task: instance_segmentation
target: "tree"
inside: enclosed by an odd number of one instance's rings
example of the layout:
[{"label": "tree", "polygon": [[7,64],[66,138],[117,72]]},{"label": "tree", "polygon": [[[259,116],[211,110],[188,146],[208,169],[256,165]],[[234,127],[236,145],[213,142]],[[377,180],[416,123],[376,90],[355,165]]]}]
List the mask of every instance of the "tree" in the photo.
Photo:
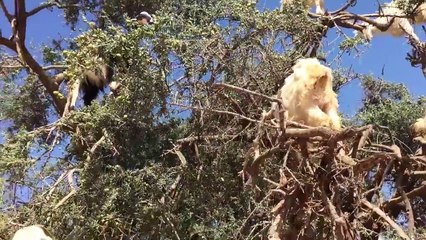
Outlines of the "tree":
[{"label": "tree", "polygon": [[[15,39],[0,37],[1,56],[4,60],[1,69],[1,119],[7,126],[0,149],[0,167],[4,181],[3,211],[0,217],[0,237],[8,239],[21,224],[44,224],[59,239],[266,239],[374,239],[380,233],[405,239],[424,237],[424,156],[414,153],[419,146],[411,140],[408,130],[410,124],[422,114],[423,99],[414,99],[403,85],[392,84],[380,79],[335,70],[335,90],[339,90],[352,79],[361,78],[365,95],[362,108],[340,133],[324,128],[313,128],[289,121],[284,126],[262,119],[262,111],[268,111],[275,94],[291,71],[291,67],[298,58],[309,56],[328,59],[320,43],[332,28],[363,29],[362,20],[386,29],[363,15],[349,13],[356,0],[343,3],[341,8],[324,16],[307,13],[302,3],[279,10],[259,11],[255,1],[230,0],[133,1],[49,1],[34,9],[26,9],[25,0],[17,0],[17,10],[14,14],[0,1],[3,12],[10,23],[17,20]],[[97,62],[93,60],[99,54],[115,58],[115,77],[123,86],[118,97],[104,95],[102,101],[67,113],[66,105],[69,85],[82,79],[82,71],[95,68]],[[46,8],[63,8],[65,18],[72,28],[83,22],[88,29],[73,39],[56,39],[43,49],[43,61],[38,62],[28,49],[26,39],[27,23],[32,15],[39,14]],[[155,25],[139,27],[130,19],[143,9],[155,13]],[[346,38],[336,49],[349,52],[362,41]],[[420,1],[410,1],[406,8],[408,14]],[[421,56],[421,48],[414,48],[415,56]],[[81,16],[94,15],[93,23]]]}]

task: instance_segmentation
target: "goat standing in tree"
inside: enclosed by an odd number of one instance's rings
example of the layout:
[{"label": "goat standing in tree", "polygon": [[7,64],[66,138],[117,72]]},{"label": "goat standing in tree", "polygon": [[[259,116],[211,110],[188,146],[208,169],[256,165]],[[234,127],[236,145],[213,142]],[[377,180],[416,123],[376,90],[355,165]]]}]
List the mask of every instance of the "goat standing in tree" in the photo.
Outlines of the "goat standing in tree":
[{"label": "goat standing in tree", "polygon": [[[317,127],[321,126],[328,127],[334,130],[341,130],[341,120],[338,114],[338,102],[337,95],[332,88],[332,82],[333,78],[331,69],[323,65],[315,58],[306,58],[304,59],[299,59],[292,68],[293,72],[290,76],[286,78],[284,86],[279,91],[277,97],[281,99],[287,112],[287,119],[305,124],[310,126]],[[273,115],[277,116],[277,103],[273,103],[271,111],[267,114],[268,118]]]},{"label": "goat standing in tree", "polygon": [[[325,12],[324,4],[324,0],[307,0],[305,1],[306,5],[306,8],[309,9],[314,6],[316,7],[316,11],[315,12],[316,14],[323,15]],[[288,5],[293,4],[294,0],[281,0],[281,12],[283,9],[284,5]]]},{"label": "goat standing in tree", "polygon": [[407,34],[411,36],[418,41],[419,39],[417,35],[414,31],[413,24],[421,24],[426,22],[426,3],[423,3],[418,6],[414,12],[414,20],[404,16],[404,13],[402,9],[398,8],[399,3],[407,0],[401,0],[384,4],[381,14],[382,16],[377,17],[375,20],[376,23],[381,24],[391,24],[387,30],[383,31],[371,24],[367,24],[362,32],[355,31],[356,35],[368,40],[371,41],[374,36],[379,35],[383,35],[388,34],[395,37],[399,37],[403,36]]}]

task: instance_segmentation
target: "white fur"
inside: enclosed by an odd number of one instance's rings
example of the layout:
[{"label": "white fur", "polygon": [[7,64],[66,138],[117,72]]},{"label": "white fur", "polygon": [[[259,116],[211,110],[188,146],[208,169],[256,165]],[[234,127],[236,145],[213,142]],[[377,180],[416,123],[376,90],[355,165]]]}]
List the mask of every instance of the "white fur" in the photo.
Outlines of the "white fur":
[{"label": "white fur", "polygon": [[426,3],[422,3],[416,10],[415,15],[415,23],[418,24],[426,23]]},{"label": "white fur", "polygon": [[[379,29],[371,24],[367,24],[365,28],[362,33],[355,31],[354,32],[356,36],[360,36],[365,39],[371,41],[374,36],[379,35],[384,35],[388,34],[395,37],[399,37],[403,36],[407,34],[411,36],[417,40],[419,40],[418,36],[414,31],[413,25],[413,21],[411,19],[405,18],[396,17],[393,22],[391,26],[384,32]],[[403,16],[404,14],[402,10],[396,7],[396,2],[392,2],[384,5],[382,9],[383,11],[383,15],[394,15]],[[415,23],[418,24],[426,22],[426,3],[423,3],[416,11],[415,19]],[[378,17],[374,20],[378,23],[383,24],[388,24],[392,19],[392,17]]]},{"label": "white fur", "polygon": [[[337,95],[332,88],[332,74],[331,69],[323,65],[315,58],[299,59],[293,67],[293,72],[290,76],[286,78],[285,83],[277,95],[282,100],[287,111],[288,120],[296,121],[310,126],[317,127],[322,126],[329,127],[335,130],[341,130],[341,121],[338,112],[338,104]],[[272,114],[276,117],[277,104],[274,103],[271,110],[266,116],[272,116]]]},{"label": "white fur", "polygon": [[[310,9],[311,7],[315,6],[316,8],[315,14],[323,15],[325,13],[324,0],[306,0],[306,8]],[[283,10],[283,6],[286,4],[292,4],[294,0],[281,0],[281,11]],[[299,1],[301,0],[296,0]]]},{"label": "white fur", "polygon": [[13,240],[52,240],[52,238],[47,235],[45,231],[41,225],[32,225],[20,229],[15,233],[12,239]]}]

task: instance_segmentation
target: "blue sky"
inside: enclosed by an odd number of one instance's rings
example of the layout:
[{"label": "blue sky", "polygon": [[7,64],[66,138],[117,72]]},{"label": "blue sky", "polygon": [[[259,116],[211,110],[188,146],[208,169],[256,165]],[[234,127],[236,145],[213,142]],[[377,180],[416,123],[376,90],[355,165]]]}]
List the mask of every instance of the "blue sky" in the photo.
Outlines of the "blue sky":
[{"label": "blue sky", "polygon": [[[408,87],[411,93],[415,96],[426,95],[426,79],[423,75],[421,69],[412,67],[409,62],[405,59],[406,53],[410,51],[410,47],[407,42],[406,38],[397,38],[382,35],[374,38],[368,46],[360,48],[362,53],[360,56],[350,55],[344,55],[342,63],[344,67],[352,67],[356,73],[371,74],[381,77],[390,82],[403,83]],[[343,89],[339,94],[340,110],[346,115],[353,115],[361,105],[362,92],[358,81],[354,81]],[[378,1],[359,1],[355,7],[351,7],[348,11],[359,14],[374,13],[378,8]],[[331,49],[336,47],[341,40],[335,41],[338,36],[335,29],[331,29],[323,43],[326,49]],[[324,0],[326,9],[330,11],[336,10],[344,4],[347,0]],[[268,0],[261,0],[258,6],[273,9],[279,7],[279,0],[272,1]],[[420,25],[414,28],[421,40],[425,40],[425,35]],[[353,37],[352,29],[344,30],[346,36]],[[337,52],[334,50],[326,60],[331,61]],[[379,0],[380,4],[386,1]]]},{"label": "blue sky", "polygon": [[[368,47],[361,47],[364,53],[359,56],[353,56],[343,55],[343,67],[352,67],[357,73],[373,74],[377,76],[382,76],[382,70],[384,70],[384,79],[393,82],[397,82],[406,84],[414,96],[426,95],[426,80],[423,76],[420,68],[413,68],[405,58],[406,54],[410,49],[405,38],[395,38],[388,36],[376,36]],[[29,43],[33,46],[32,52],[40,61],[40,54],[37,50],[42,43],[49,43],[51,39],[59,36],[66,37],[70,37],[78,34],[72,33],[67,26],[60,10],[44,10],[38,14],[33,16],[28,22],[27,35],[27,44]],[[339,94],[340,106],[340,110],[346,115],[353,115],[360,106],[362,94],[359,86],[359,82],[355,81],[343,89]],[[349,11],[357,13],[372,13],[377,10],[378,6],[377,1],[358,1],[357,6],[349,9]],[[333,28],[324,41],[324,45],[328,51],[335,48],[341,39],[336,40],[337,35]],[[258,4],[259,8],[273,9],[279,7],[279,0],[262,0]],[[336,9],[346,2],[346,0],[325,0],[326,9],[331,11]],[[10,31],[9,24],[2,14],[0,14],[0,28],[3,32],[3,36],[10,36]],[[27,1],[27,9],[31,9],[43,2],[42,0],[31,0]],[[421,30],[421,26],[415,26],[420,38],[424,39],[424,34]],[[13,10],[13,0],[5,1],[10,10]],[[344,32],[351,37],[353,36],[352,30],[348,30]],[[332,51],[328,60],[331,61],[333,56],[338,52]]]}]

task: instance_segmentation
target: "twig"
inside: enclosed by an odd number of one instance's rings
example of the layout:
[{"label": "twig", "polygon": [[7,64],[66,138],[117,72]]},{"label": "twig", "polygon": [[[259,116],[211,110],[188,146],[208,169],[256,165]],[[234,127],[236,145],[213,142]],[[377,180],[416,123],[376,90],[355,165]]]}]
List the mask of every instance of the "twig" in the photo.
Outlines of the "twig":
[{"label": "twig", "polygon": [[36,14],[42,10],[56,5],[57,6],[59,6],[59,3],[57,2],[45,2],[31,10],[27,13],[27,17],[29,17]]},{"label": "twig", "polygon": [[264,201],[268,200],[270,196],[271,196],[273,192],[271,191],[269,191],[267,195],[259,202],[247,217],[244,221],[239,229],[238,233],[242,233],[243,230],[248,222],[251,218],[262,205]]},{"label": "twig", "polygon": [[[407,193],[406,194],[407,197],[411,199],[412,198],[421,195],[419,194],[424,194],[426,191],[426,181],[423,181],[421,186],[418,187]],[[383,207],[387,209],[402,201],[403,201],[403,197],[401,196],[398,197],[390,199],[387,203],[386,201]]]},{"label": "twig", "polygon": [[46,70],[57,69],[66,69],[69,67],[66,65],[51,65],[43,67],[43,70],[48,71]]},{"label": "twig", "polygon": [[358,160],[358,164],[354,166],[354,170],[355,174],[356,174],[367,171],[371,169],[375,166],[380,162],[386,160],[391,160],[395,159],[395,158],[394,154],[388,153],[379,152],[379,153],[374,154],[363,159],[359,161]]},{"label": "twig", "polygon": [[325,190],[323,184],[320,185],[322,199],[328,210],[333,220],[333,222],[339,225],[345,223],[344,217],[338,215],[338,214],[335,207],[331,201],[326,195]]},{"label": "twig", "polygon": [[347,10],[350,6],[354,6],[355,5],[357,1],[355,0],[351,0],[347,1],[345,5],[344,5],[339,9],[338,9],[335,11],[328,13],[331,15],[336,15],[340,13],[341,12],[346,11],[346,8]]},{"label": "twig", "polygon": [[414,171],[413,170],[412,175],[426,175],[426,171]]},{"label": "twig", "polygon": [[282,239],[280,232],[281,232],[280,229],[282,228],[283,222],[283,217],[281,211],[284,207],[285,200],[281,200],[274,208],[271,212],[275,213],[276,214],[273,221],[272,222],[268,232],[268,239],[273,240],[278,240]]},{"label": "twig", "polygon": [[90,153],[93,154],[94,154],[95,151],[99,146],[105,139],[105,136],[102,136],[92,147],[90,150]]},{"label": "twig", "polygon": [[266,95],[249,90],[235,86],[223,83],[216,83],[211,86],[214,88],[218,88],[222,87],[223,88],[227,88],[241,92],[261,97],[268,100],[272,102],[280,103],[282,102],[281,100],[276,98],[270,97]]},{"label": "twig", "polygon": [[65,180],[65,178],[67,171],[63,172],[65,173],[62,173],[55,183],[53,184],[49,191],[46,192],[41,195],[41,196],[45,196],[43,195],[48,194],[50,196],[54,191],[59,184],[64,178]]},{"label": "twig", "polygon": [[171,226],[175,235],[178,240],[179,240],[181,239],[178,233],[175,225],[170,219],[170,218],[165,215],[164,216]]},{"label": "twig", "polygon": [[382,218],[392,227],[393,227],[396,232],[401,238],[409,240],[410,239],[408,235],[404,232],[402,228],[396,223],[379,208],[376,206],[375,206],[365,199],[361,199],[361,203],[367,207],[372,210]]},{"label": "twig", "polygon": [[373,127],[371,125],[371,127],[362,132],[358,134],[357,138],[355,141],[355,143],[352,149],[351,157],[354,158],[358,157],[357,156],[357,152],[359,148],[360,149],[364,147],[367,141],[369,136],[372,132],[373,131]]},{"label": "twig", "polygon": [[75,194],[76,194],[77,191],[74,189],[72,189],[70,193],[69,193],[55,205],[54,210],[55,210],[61,206],[70,198]]},{"label": "twig", "polygon": [[55,1],[53,2],[47,2],[43,3],[40,5],[31,10],[27,13],[27,17],[29,17],[36,14],[44,9],[55,6],[61,9],[62,8],[76,7],[80,7],[80,5],[78,4],[73,4],[63,5],[60,3]]},{"label": "twig", "polygon": [[[260,121],[244,116],[236,113],[227,111],[221,110],[210,109],[197,107],[191,106],[187,106],[182,104],[176,103],[170,103],[170,105],[182,107],[183,108],[196,110],[203,111],[215,112],[216,113],[225,114],[235,116],[245,120],[247,120],[251,122],[259,123]],[[271,128],[278,128],[277,126],[273,126],[269,124],[265,124],[265,126],[267,126]]]},{"label": "twig", "polygon": [[177,143],[188,143],[198,141],[204,140],[202,141],[219,140],[224,140],[231,139],[239,135],[207,135],[205,136],[200,136],[188,137],[176,140]]},{"label": "twig", "polygon": [[284,151],[278,146],[267,150],[263,153],[258,155],[254,160],[251,166],[251,167],[260,165],[265,159],[275,154]]}]

